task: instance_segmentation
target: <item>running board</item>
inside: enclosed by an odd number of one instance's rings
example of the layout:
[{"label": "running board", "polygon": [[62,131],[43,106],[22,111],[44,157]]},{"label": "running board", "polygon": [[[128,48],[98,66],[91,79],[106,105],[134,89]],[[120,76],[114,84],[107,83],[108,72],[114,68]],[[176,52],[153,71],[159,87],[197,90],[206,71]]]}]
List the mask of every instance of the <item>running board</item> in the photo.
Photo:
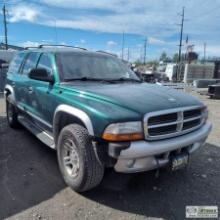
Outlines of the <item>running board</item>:
[{"label": "running board", "polygon": [[55,149],[55,146],[53,137],[46,132],[41,129],[28,119],[23,116],[18,116],[18,121],[26,128],[32,133],[42,142],[48,146],[53,149]]}]

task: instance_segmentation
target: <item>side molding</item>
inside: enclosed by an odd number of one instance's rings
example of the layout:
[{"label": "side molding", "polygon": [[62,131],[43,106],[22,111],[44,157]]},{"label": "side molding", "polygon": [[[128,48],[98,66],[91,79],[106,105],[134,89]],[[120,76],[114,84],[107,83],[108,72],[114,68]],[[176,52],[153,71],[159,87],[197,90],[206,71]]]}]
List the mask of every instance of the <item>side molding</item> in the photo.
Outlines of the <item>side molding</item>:
[{"label": "side molding", "polygon": [[[81,120],[85,125],[88,131],[91,136],[94,136],[94,132],[92,123],[89,117],[86,113],[81,110],[71,106],[63,104],[62,104],[58,106],[55,111],[53,121],[53,132],[55,136],[56,134],[57,124],[58,124],[60,116],[60,113],[64,112],[74,116]],[[55,137],[56,139],[56,136]]]}]

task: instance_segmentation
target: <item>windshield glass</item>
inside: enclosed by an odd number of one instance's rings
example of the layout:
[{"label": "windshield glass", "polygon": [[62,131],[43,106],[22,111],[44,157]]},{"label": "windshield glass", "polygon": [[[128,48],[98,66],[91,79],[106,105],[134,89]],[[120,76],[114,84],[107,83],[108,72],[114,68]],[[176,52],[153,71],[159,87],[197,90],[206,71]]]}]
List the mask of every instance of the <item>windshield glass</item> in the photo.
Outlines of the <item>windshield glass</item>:
[{"label": "windshield glass", "polygon": [[118,59],[114,57],[106,56],[98,54],[93,54],[63,53],[58,54],[58,59],[60,64],[62,76],[63,81],[65,81],[84,78],[95,79],[112,80],[116,80],[121,78],[128,79],[139,80],[135,73],[127,66]]}]

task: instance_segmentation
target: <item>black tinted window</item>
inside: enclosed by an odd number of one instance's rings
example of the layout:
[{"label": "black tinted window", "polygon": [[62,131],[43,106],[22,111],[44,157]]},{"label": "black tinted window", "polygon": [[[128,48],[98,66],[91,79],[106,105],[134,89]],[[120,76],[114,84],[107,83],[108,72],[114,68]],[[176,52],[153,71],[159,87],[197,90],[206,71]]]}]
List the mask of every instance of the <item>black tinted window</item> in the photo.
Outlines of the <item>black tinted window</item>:
[{"label": "black tinted window", "polygon": [[30,71],[31,69],[36,68],[36,65],[39,55],[38,53],[30,53],[27,58],[25,62],[23,67],[22,74],[23,74],[27,75]]},{"label": "black tinted window", "polygon": [[11,73],[18,73],[22,62],[25,54],[23,53],[18,53],[13,59],[10,63],[9,69],[8,72]]},{"label": "black tinted window", "polygon": [[52,74],[53,70],[52,72],[53,68],[52,63],[50,57],[46,54],[42,54],[40,58],[39,62],[37,66],[37,68],[41,68],[48,69],[46,70]]}]

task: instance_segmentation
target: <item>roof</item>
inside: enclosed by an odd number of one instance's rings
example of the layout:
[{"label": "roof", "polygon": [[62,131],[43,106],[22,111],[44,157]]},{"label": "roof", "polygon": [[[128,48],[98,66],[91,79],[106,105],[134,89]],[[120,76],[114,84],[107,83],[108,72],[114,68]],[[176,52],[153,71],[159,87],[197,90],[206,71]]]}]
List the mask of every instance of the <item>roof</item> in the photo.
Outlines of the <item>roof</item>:
[{"label": "roof", "polygon": [[95,55],[100,54],[98,55],[114,57],[116,56],[113,54],[108,53],[104,51],[88,51],[87,49],[78,47],[71,46],[59,45],[55,46],[57,45],[44,45],[41,47],[33,47],[25,48],[24,52],[44,52],[57,53],[57,54],[62,52],[63,53],[67,53],[72,52],[70,53],[84,54],[88,54]]},{"label": "roof", "polygon": [[[19,51],[24,49],[25,48],[13,45],[8,44],[8,49],[17,50]],[[0,49],[4,49],[5,51],[6,45],[7,44],[2,43],[0,43]]]}]

